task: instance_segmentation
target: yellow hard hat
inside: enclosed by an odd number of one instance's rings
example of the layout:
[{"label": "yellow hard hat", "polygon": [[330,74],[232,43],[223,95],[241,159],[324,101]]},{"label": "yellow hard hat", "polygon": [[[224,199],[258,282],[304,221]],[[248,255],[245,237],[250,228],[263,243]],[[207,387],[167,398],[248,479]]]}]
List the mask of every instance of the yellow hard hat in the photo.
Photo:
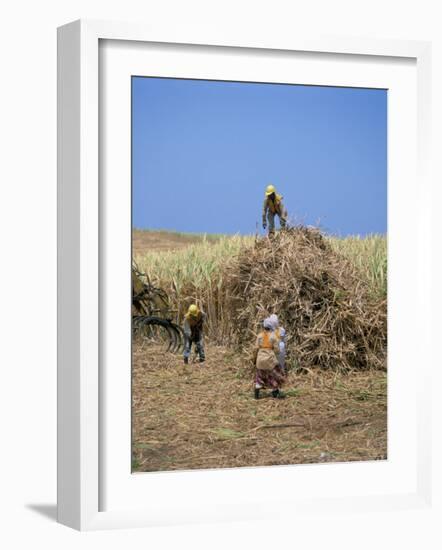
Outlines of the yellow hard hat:
[{"label": "yellow hard hat", "polygon": [[190,315],[195,316],[197,315],[199,311],[197,305],[193,304],[189,306],[188,313]]},{"label": "yellow hard hat", "polygon": [[272,195],[271,194],[276,192],[276,191],[275,187],[271,184],[267,186],[266,191],[266,196]]}]

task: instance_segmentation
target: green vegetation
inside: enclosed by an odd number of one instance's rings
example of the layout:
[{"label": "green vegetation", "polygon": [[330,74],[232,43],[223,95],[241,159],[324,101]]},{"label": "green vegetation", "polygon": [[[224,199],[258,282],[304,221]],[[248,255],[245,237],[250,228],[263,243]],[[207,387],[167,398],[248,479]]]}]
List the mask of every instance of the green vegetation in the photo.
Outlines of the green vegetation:
[{"label": "green vegetation", "polygon": [[216,428],[218,429],[214,430],[214,434],[220,439],[218,440],[227,440],[236,439],[240,438],[245,437],[246,434],[233,430],[229,428]]},{"label": "green vegetation", "polygon": [[382,235],[371,235],[366,237],[361,237],[357,236],[344,238],[339,238],[329,237],[328,240],[334,249],[348,258],[358,269],[373,289],[373,293],[377,295],[386,296],[387,292],[387,238]]},{"label": "green vegetation", "polygon": [[[242,246],[251,246],[254,240],[254,236],[242,236],[200,235],[202,240],[192,244],[183,249],[166,251],[153,251],[134,257],[141,271],[145,272],[151,279],[158,282],[160,286],[178,293],[191,281],[194,288],[209,287],[216,283],[216,275],[227,259],[239,252]],[[386,296],[387,290],[387,240],[385,236],[377,235],[372,235],[364,238],[358,237],[337,238],[331,237],[327,238],[334,250],[345,256],[356,265],[362,276],[370,285],[376,295]],[[185,235],[199,236],[195,234],[178,234]]]},{"label": "green vegetation", "polygon": [[153,280],[157,282],[166,289],[171,288],[178,292],[191,281],[194,287],[206,287],[211,285],[213,275],[228,258],[238,253],[243,245],[251,244],[254,238],[235,235],[214,238],[203,235],[201,242],[194,243],[183,249],[164,251],[152,251],[134,258],[141,271],[145,273]]},{"label": "green vegetation", "polygon": [[[134,259],[140,271],[145,273],[154,284],[166,292],[170,300],[170,317],[180,323],[186,310],[191,303],[200,304],[208,315],[207,326],[207,336],[221,344],[227,342],[231,335],[231,312],[228,306],[227,285],[223,279],[226,264],[240,253],[247,253],[248,247],[252,255],[256,236],[222,236],[194,235],[191,241],[182,248],[160,249],[161,244],[172,241],[171,237],[174,233],[158,232],[158,238],[153,240],[148,246],[134,254]],[[326,237],[333,249],[355,265],[360,274],[362,280],[368,284],[374,299],[385,299],[387,290],[387,244],[385,236],[374,235],[365,238],[353,237],[342,239],[331,237]]]}]

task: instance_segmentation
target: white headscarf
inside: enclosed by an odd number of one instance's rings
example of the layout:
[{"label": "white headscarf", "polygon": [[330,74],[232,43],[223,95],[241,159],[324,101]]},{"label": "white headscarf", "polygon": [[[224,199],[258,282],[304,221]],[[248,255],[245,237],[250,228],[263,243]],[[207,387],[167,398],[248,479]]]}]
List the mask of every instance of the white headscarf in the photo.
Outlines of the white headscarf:
[{"label": "white headscarf", "polygon": [[275,330],[278,328],[279,324],[279,320],[276,314],[273,314],[268,318],[272,326],[272,329]]},{"label": "white headscarf", "polygon": [[270,316],[263,321],[263,325],[264,329],[268,329],[273,330],[273,324],[270,318]]}]

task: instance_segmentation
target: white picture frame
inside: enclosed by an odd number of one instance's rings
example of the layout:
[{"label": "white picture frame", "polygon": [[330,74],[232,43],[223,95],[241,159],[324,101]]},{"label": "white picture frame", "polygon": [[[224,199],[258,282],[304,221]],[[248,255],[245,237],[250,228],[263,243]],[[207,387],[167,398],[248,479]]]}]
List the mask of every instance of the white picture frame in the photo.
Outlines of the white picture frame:
[{"label": "white picture frame", "polygon": [[[183,502],[173,505],[128,506],[127,500],[114,498],[110,509],[104,509],[102,485],[112,468],[104,467],[103,454],[108,448],[103,439],[104,390],[100,383],[103,371],[102,336],[102,302],[106,300],[106,291],[102,284],[103,234],[108,227],[99,220],[103,217],[103,190],[100,186],[100,114],[104,108],[100,103],[100,41],[123,41],[127,44],[169,44],[176,51],[194,46],[205,46],[208,58],[216,48],[228,49],[229,55],[267,54],[284,56],[291,52],[302,52],[317,55],[376,58],[380,60],[408,59],[416,64],[417,93],[415,98],[418,124],[410,142],[417,165],[417,176],[404,174],[416,191],[418,231],[412,252],[418,266],[410,280],[415,286],[414,310],[429,313],[431,309],[430,236],[431,187],[429,176],[430,64],[430,47],[429,43],[335,37],[310,38],[298,36],[287,42],[267,44],[265,39],[251,41],[229,36],[215,41],[203,35],[188,37],[185,32],[164,36],[142,26],[115,22],[77,21],[59,28],[58,34],[58,368],[58,522],[81,530],[251,518],[261,518],[266,500],[258,500],[251,491],[247,501],[239,502],[235,493],[221,495],[222,487],[228,479],[236,484],[251,482],[257,469],[231,471],[226,474],[211,471],[195,472],[164,473],[146,480],[155,487],[168,486],[168,490],[185,491],[190,479],[193,485],[217,487],[218,494],[212,498],[201,489],[203,497],[187,505]],[[311,499],[304,494],[301,499],[283,497],[285,513],[312,513],[329,509],[345,511],[356,508],[364,510],[427,506],[431,499],[430,430],[430,378],[429,315],[421,315],[414,326],[421,336],[414,353],[429,358],[420,364],[420,378],[408,386],[416,400],[416,407],[410,407],[415,434],[415,455],[407,467],[413,469],[413,484],[384,491],[378,487],[363,494],[351,492],[351,483],[362,473],[353,465],[312,466],[303,476],[318,479],[316,489],[311,485]],[[346,493],[321,493],[318,486],[332,476],[337,484],[349,467],[353,467]],[[288,470],[272,468],[268,475],[280,484]],[[140,476],[132,476],[131,485],[139,484]],[[413,350],[407,350],[411,361]]]}]

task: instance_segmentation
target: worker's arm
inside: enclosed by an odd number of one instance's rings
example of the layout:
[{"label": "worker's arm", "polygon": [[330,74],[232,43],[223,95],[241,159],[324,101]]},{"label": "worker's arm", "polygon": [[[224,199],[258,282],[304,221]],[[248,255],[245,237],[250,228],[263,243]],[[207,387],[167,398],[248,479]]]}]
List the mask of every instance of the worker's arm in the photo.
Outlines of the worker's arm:
[{"label": "worker's arm", "polygon": [[185,335],[186,336],[190,338],[191,334],[191,328],[189,323],[187,319],[185,317],[183,325],[183,331]]},{"label": "worker's arm", "polygon": [[263,206],[262,217],[262,224],[264,229],[265,229],[267,224],[267,220],[268,202],[266,197],[264,200]]}]

